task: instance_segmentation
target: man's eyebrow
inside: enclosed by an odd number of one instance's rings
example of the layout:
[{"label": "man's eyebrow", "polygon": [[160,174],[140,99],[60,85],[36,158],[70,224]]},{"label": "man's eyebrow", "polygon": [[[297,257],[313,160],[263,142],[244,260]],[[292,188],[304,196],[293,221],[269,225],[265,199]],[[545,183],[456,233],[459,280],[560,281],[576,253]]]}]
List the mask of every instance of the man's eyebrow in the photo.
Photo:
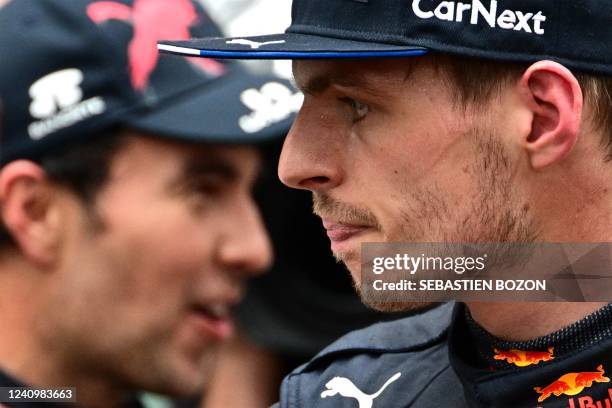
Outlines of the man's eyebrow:
[{"label": "man's eyebrow", "polygon": [[325,73],[311,77],[305,81],[300,80],[299,76],[296,76],[297,87],[306,94],[316,95],[324,92],[330,87],[335,85],[348,88],[357,88],[362,91],[376,95],[381,94],[379,87],[375,86],[373,82],[370,81],[362,75],[349,74],[337,72],[338,73]]},{"label": "man's eyebrow", "polygon": [[182,177],[189,179],[205,176],[212,176],[219,177],[228,181],[234,180],[239,177],[239,173],[237,169],[226,161],[217,157],[197,156],[190,158],[185,162],[181,176]]},{"label": "man's eyebrow", "polygon": [[326,91],[331,85],[331,81],[328,75],[318,75],[310,78],[306,81],[302,81],[296,76],[296,84],[300,90],[306,94],[311,94],[315,95],[320,94]]}]

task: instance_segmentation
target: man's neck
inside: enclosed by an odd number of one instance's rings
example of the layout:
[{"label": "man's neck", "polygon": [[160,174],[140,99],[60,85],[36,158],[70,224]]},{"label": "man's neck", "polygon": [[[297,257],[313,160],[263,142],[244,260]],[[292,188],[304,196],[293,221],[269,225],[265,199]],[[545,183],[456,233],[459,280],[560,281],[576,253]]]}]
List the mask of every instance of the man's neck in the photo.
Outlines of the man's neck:
[{"label": "man's neck", "polygon": [[564,302],[546,303],[542,302],[504,303],[473,302],[467,304],[473,319],[488,332],[502,340],[515,341],[525,341],[548,335],[582,319],[595,311],[604,307],[608,303],[572,303]]},{"label": "man's neck", "polygon": [[84,370],[77,351],[66,357],[66,349],[58,350],[57,344],[53,345],[54,341],[50,341],[41,334],[37,323],[43,318],[41,309],[44,303],[38,293],[40,287],[28,285],[26,280],[9,279],[10,271],[3,275],[0,280],[0,327],[6,328],[0,337],[0,369],[17,381],[30,386],[63,387],[76,387],[79,404],[87,408],[108,407],[119,407],[125,400],[126,393],[114,383],[110,383],[103,374]]},{"label": "man's neck", "polygon": [[[558,174],[550,176],[537,185],[531,193],[532,208],[540,208],[534,214],[540,222],[539,228],[546,233],[539,234],[538,241],[554,243],[612,243],[612,191],[607,187],[610,182],[609,173],[600,168],[596,171],[588,166],[577,167],[576,163],[581,161],[575,161],[573,165],[559,167],[555,170]],[[516,341],[530,340],[547,335],[562,329],[604,307],[608,303],[534,302],[515,302],[511,303],[495,302],[472,302],[467,304],[474,321],[491,334],[503,340]],[[577,257],[584,255],[576,253]],[[566,194],[560,195],[560,191]],[[551,194],[546,193],[552,190]]]},{"label": "man's neck", "polygon": [[18,381],[29,386],[40,386],[61,388],[66,387],[75,387],[78,400],[81,405],[88,408],[117,407],[123,406],[130,395],[115,384],[80,370],[72,370],[66,367],[66,362],[44,354],[44,351],[28,350],[24,347],[20,348],[18,352],[3,341],[0,345],[0,370],[6,371],[6,374],[13,377]]}]

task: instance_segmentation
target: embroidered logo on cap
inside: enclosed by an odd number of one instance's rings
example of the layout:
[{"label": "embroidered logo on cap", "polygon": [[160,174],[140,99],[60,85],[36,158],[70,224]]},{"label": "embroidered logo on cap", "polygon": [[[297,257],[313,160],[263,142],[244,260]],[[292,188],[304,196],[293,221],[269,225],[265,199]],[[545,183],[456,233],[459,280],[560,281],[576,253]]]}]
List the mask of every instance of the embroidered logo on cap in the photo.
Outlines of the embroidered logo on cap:
[{"label": "embroidered logo on cap", "polygon": [[40,120],[30,124],[28,128],[29,135],[33,140],[38,140],[57,130],[73,125],[86,119],[103,113],[106,109],[106,102],[100,97],[95,97],[82,102],[83,94],[81,87],[83,79],[83,73],[79,69],[71,68],[58,71],[47,75],[33,83],[29,89],[29,94],[32,100],[28,110],[32,117]]},{"label": "embroidered logo on cap", "polygon": [[545,31],[543,24],[548,18],[539,11],[536,13],[517,11],[506,9],[498,13],[498,1],[492,0],[488,9],[480,0],[473,0],[471,4],[467,3],[451,1],[442,1],[434,8],[424,6],[422,3],[431,3],[431,1],[413,0],[412,5],[413,12],[418,18],[425,19],[436,18],[443,21],[458,22],[468,21],[472,25],[476,25],[481,24],[481,19],[492,28],[499,28],[508,30],[521,31],[543,35]]},{"label": "embroidered logo on cap", "polygon": [[241,102],[253,112],[244,116],[239,119],[239,125],[242,130],[247,133],[256,133],[267,127],[286,119],[293,113],[299,110],[303,102],[303,94],[299,92],[293,93],[288,87],[281,83],[275,82],[269,82],[262,86],[261,89],[248,89],[242,92],[241,97]]},{"label": "embroidered logo on cap", "polygon": [[245,39],[232,39],[234,40],[226,41],[226,44],[232,44],[247,45],[251,47],[251,49],[258,49],[263,46],[267,45],[276,44],[281,44],[285,43],[285,40],[274,41],[264,42],[256,42],[251,40]]}]

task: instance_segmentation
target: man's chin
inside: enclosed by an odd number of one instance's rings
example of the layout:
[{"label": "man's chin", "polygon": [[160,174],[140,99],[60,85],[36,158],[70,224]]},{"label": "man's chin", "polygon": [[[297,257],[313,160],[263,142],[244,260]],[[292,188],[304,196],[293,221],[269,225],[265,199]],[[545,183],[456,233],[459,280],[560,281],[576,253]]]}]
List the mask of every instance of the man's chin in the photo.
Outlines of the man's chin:
[{"label": "man's chin", "polygon": [[360,285],[361,279],[361,263],[359,254],[352,252],[346,252],[344,253],[334,253],[333,255],[337,263],[343,264],[350,273],[354,283],[354,287]]},{"label": "man's chin", "polygon": [[390,302],[373,301],[368,299],[363,296],[360,296],[363,303],[370,308],[377,311],[382,312],[388,313],[409,312],[416,312],[430,308],[436,303],[432,302],[396,302],[388,301]]},{"label": "man's chin", "polygon": [[394,300],[382,301],[369,299],[362,290],[361,285],[361,263],[358,258],[352,257],[343,258],[337,257],[338,261],[343,263],[350,273],[353,281],[353,286],[363,303],[370,308],[377,311],[389,313],[406,312],[415,312],[432,307],[435,303],[433,302],[408,302],[404,301],[400,302]]},{"label": "man's chin", "polygon": [[218,350],[216,349],[206,351],[197,362],[190,357],[180,356],[180,360],[175,361],[175,365],[167,369],[164,374],[157,378],[157,384],[151,384],[148,386],[142,386],[145,390],[175,398],[186,398],[196,395],[206,388],[211,379],[210,373],[214,371],[215,366],[218,359]]}]

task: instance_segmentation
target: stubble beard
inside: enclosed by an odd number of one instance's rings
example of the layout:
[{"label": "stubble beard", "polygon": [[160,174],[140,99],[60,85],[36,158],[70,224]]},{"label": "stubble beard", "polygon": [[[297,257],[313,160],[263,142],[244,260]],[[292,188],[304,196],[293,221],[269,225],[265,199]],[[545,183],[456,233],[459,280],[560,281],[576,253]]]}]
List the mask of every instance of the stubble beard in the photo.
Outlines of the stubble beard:
[{"label": "stubble beard", "polygon": [[[465,210],[459,216],[440,187],[435,185],[417,188],[406,186],[405,191],[406,200],[399,221],[401,228],[397,236],[385,236],[385,242],[421,243],[425,242],[456,243],[498,243],[525,244],[535,242],[539,236],[535,221],[529,211],[529,207],[512,193],[513,177],[510,159],[500,139],[493,133],[485,134],[479,129],[472,129],[462,136],[474,141],[474,156],[477,160],[470,164],[468,174],[472,177],[474,189],[469,202],[464,202]],[[354,278],[353,285],[366,305],[376,310],[385,312],[414,311],[431,306],[432,302],[411,302],[394,298],[398,295],[389,292],[386,299],[380,300],[380,293],[375,301],[364,295],[359,283]],[[375,216],[366,210],[354,208],[335,202],[325,195],[313,196],[315,213],[337,211],[346,215],[351,214],[377,223]],[[360,263],[360,253],[334,253],[337,261],[345,264],[350,261]],[[503,259],[506,252],[510,253],[512,246],[496,245],[496,256]]]}]

